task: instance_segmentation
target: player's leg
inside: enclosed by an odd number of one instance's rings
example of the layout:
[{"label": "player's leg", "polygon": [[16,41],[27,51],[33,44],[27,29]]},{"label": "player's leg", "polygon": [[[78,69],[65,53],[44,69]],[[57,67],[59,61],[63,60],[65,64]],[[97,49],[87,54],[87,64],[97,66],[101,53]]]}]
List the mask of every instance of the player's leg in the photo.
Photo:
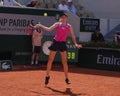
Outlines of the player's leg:
[{"label": "player's leg", "polygon": [[56,54],[56,51],[50,51],[50,53],[47,65],[47,71],[46,75],[49,75],[52,65],[54,58]]},{"label": "player's leg", "polygon": [[48,60],[47,66],[47,70],[46,74],[45,83],[47,85],[49,83],[50,75],[49,75],[52,65],[54,58],[56,54],[56,51],[52,51],[51,49],[50,54]]},{"label": "player's leg", "polygon": [[68,70],[67,57],[67,52],[65,50],[64,52],[60,52],[62,58],[62,62],[64,70],[66,80],[65,78],[65,80],[67,84],[70,84],[70,82],[68,78]]},{"label": "player's leg", "polygon": [[62,58],[62,62],[64,70],[65,76],[67,79],[68,75],[68,70],[67,59],[67,55],[65,50],[64,52],[60,52]]}]

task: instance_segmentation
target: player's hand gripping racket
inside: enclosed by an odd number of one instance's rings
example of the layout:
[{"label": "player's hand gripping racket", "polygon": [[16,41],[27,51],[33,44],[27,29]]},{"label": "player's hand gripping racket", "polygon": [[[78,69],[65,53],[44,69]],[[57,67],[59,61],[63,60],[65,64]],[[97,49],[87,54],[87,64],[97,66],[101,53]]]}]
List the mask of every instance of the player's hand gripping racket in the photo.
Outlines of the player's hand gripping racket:
[{"label": "player's hand gripping racket", "polygon": [[84,47],[80,44],[75,44],[76,48],[81,49],[79,48],[83,48]]}]

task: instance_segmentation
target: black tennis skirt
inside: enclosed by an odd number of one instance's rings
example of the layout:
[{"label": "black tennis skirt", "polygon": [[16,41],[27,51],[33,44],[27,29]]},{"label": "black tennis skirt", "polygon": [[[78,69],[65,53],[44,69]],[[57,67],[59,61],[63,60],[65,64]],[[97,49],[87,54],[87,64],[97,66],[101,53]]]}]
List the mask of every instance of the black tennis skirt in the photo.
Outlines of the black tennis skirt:
[{"label": "black tennis skirt", "polygon": [[53,41],[53,42],[49,48],[50,50],[55,51],[61,51],[62,52],[67,51],[67,49],[66,42],[61,42],[54,40]]}]

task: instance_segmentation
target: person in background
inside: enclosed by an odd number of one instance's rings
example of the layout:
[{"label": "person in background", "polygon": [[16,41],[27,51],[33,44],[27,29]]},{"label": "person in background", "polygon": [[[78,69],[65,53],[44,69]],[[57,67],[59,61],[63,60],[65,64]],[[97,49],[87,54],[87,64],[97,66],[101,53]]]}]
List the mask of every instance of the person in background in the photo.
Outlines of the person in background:
[{"label": "person in background", "polygon": [[100,34],[100,29],[98,28],[96,28],[95,32],[92,34],[91,39],[92,42],[104,42],[105,41],[103,36],[101,32]]},{"label": "person in background", "polygon": [[38,1],[36,0],[32,0],[28,5],[27,3],[27,7],[36,7]]},{"label": "person in background", "polygon": [[120,33],[116,33],[114,37],[114,41],[117,43],[120,43]]},{"label": "person in background", "polygon": [[64,10],[69,11],[68,6],[67,8],[66,1],[65,0],[61,0],[61,2],[58,6],[59,11],[60,10]]},{"label": "person in background", "polygon": [[6,6],[11,7],[15,6],[24,7],[24,6],[14,0],[3,0],[3,5]]},{"label": "person in background", "polygon": [[74,5],[73,6],[73,1],[71,0],[66,1],[68,2],[67,6],[68,6],[69,11],[73,13],[74,14],[78,13],[77,12],[77,11]]},{"label": "person in background", "polygon": [[0,0],[0,6],[3,6],[3,0]]},{"label": "person in background", "polygon": [[[33,51],[31,61],[31,65],[38,65],[39,57],[39,55],[41,47],[41,40],[43,36],[43,34],[40,28],[36,28],[38,29],[34,30],[32,37],[32,39]],[[35,62],[34,63],[34,61],[35,61]]]}]

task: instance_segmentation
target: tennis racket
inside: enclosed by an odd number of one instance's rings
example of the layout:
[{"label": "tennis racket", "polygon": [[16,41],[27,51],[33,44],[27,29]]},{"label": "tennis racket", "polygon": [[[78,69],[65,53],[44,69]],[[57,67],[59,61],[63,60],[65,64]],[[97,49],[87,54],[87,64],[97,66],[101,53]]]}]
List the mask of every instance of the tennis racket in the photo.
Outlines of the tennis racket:
[{"label": "tennis racket", "polygon": [[35,27],[31,24],[30,24],[26,26],[26,34],[28,35],[32,35],[34,31],[36,31],[40,33],[41,33],[41,28],[33,28]]},{"label": "tennis racket", "polygon": [[26,34],[28,35],[32,35],[35,29],[33,25],[31,24],[30,24],[26,26]]}]

